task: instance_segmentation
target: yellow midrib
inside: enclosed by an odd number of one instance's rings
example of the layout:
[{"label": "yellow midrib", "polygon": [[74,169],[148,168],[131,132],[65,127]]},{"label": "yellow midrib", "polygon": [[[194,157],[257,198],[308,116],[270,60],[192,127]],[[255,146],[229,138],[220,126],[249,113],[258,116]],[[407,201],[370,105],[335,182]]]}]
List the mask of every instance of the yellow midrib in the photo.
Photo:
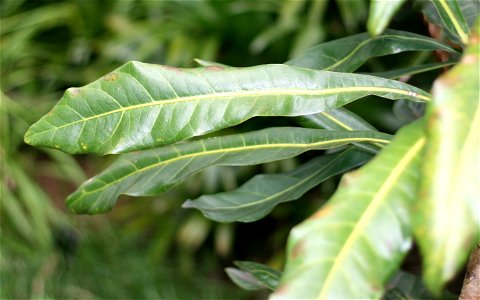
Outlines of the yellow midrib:
[{"label": "yellow midrib", "polygon": [[99,188],[89,191],[82,190],[82,194],[90,194],[99,190],[104,189],[126,178],[134,175],[162,165],[165,164],[169,164],[179,160],[202,156],[222,153],[222,154],[242,151],[275,148],[312,148],[312,150],[316,147],[345,142],[362,142],[381,143],[385,144],[390,142],[390,141],[377,138],[343,138],[341,139],[335,139],[313,143],[307,143],[303,144],[295,143],[290,144],[286,143],[269,144],[245,146],[233,148],[211,150],[183,155],[178,156],[170,159],[153,164],[130,173]]},{"label": "yellow midrib", "polygon": [[371,220],[372,215],[377,211],[387,195],[395,185],[398,179],[409,164],[423,147],[426,141],[425,137],[421,137],[407,152],[395,167],[379,190],[375,195],[366,210],[360,218],[358,223],[353,229],[351,233],[348,237],[342,248],[336,257],[332,266],[323,284],[317,299],[326,299],[331,286],[335,277],[338,273],[340,268],[342,268],[342,264],[351,249],[353,244],[363,233],[364,228],[369,220]]},{"label": "yellow midrib", "polygon": [[466,44],[468,43],[468,33],[463,30],[461,26],[458,22],[453,13],[448,5],[445,1],[446,0],[437,0],[444,9],[448,16],[449,16],[450,20],[453,24],[463,43]]},{"label": "yellow midrib", "polygon": [[392,88],[378,87],[361,86],[359,87],[354,87],[336,88],[320,90],[298,89],[278,89],[247,91],[215,93],[202,95],[188,96],[173,99],[159,100],[120,108],[100,114],[85,118],[40,132],[38,132],[28,137],[30,139],[39,134],[42,134],[54,130],[56,130],[79,123],[113,114],[141,108],[146,107],[165,105],[191,101],[212,100],[219,100],[227,98],[238,98],[255,96],[259,97],[270,96],[300,95],[305,96],[316,96],[340,93],[357,92],[382,92],[399,94],[417,98],[428,102],[431,98],[429,97],[405,90]]}]

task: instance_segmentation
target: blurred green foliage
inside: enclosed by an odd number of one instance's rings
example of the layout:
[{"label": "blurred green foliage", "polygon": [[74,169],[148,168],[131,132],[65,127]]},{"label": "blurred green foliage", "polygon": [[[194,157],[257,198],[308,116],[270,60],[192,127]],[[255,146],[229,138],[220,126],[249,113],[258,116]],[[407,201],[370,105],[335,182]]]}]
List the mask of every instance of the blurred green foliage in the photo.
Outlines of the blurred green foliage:
[{"label": "blurred green foliage", "polygon": [[[230,65],[245,66],[266,63],[281,63],[322,41],[364,31],[368,9],[366,0],[346,1],[207,0],[199,1],[106,0],[102,1],[76,0],[3,0],[0,5],[0,131],[1,187],[0,218],[1,241],[0,268],[1,298],[174,298],[206,299],[251,297],[229,283],[221,269],[233,259],[268,261],[273,267],[280,267],[283,260],[283,248],[290,227],[306,217],[318,203],[332,193],[337,179],[325,182],[318,191],[308,194],[301,209],[287,203],[274,211],[271,216],[254,224],[214,224],[193,211],[181,210],[180,206],[184,199],[224,190],[232,190],[258,170],[253,167],[215,167],[195,176],[179,188],[157,198],[122,201],[119,207],[107,215],[91,217],[74,216],[64,211],[63,200],[75,187],[106,165],[109,160],[90,156],[73,158],[58,151],[32,148],[23,144],[22,138],[28,126],[49,110],[68,87],[85,85],[129,60],[185,67],[193,66],[193,58],[217,61]],[[375,114],[368,112],[375,124],[391,130],[397,129],[401,122],[393,117],[390,105]],[[289,170],[298,163],[295,159],[261,165],[263,173]],[[366,71],[385,71],[392,61],[372,60]],[[409,62],[425,61],[426,57],[407,56]],[[267,253],[277,253],[275,257],[266,257]],[[262,123],[262,117],[251,122]]]}]

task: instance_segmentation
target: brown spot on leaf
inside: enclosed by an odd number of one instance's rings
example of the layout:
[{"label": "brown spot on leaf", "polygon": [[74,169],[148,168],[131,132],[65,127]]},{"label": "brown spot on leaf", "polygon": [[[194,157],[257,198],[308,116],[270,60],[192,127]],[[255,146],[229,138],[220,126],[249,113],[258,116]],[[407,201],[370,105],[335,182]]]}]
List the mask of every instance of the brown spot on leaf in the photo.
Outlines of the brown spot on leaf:
[{"label": "brown spot on leaf", "polygon": [[302,252],[304,252],[305,245],[305,241],[303,240],[302,240],[293,248],[291,253],[290,256],[292,259],[296,259]]},{"label": "brown spot on leaf", "polygon": [[219,66],[209,66],[205,68],[205,70],[210,71],[218,72],[226,70],[224,69],[226,68]]},{"label": "brown spot on leaf", "polygon": [[331,210],[331,206],[324,206],[323,208],[318,211],[313,215],[310,217],[313,219],[321,218],[329,214]]},{"label": "brown spot on leaf", "polygon": [[170,71],[174,71],[179,73],[183,72],[183,70],[179,68],[171,66],[162,66],[166,69]]},{"label": "brown spot on leaf", "polygon": [[106,75],[105,75],[103,79],[106,81],[114,81],[118,79],[118,74],[116,73],[110,73]]}]

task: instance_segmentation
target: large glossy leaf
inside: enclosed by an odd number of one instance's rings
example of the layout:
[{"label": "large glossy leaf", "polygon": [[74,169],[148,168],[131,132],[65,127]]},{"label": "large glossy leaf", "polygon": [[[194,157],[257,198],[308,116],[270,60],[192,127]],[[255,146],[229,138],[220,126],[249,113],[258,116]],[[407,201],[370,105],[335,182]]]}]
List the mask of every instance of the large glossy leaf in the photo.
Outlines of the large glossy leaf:
[{"label": "large glossy leaf", "polygon": [[406,51],[419,51],[440,50],[453,53],[457,53],[449,46],[441,43],[433,39],[423,36],[407,32],[392,30],[386,30],[383,34],[372,38],[368,33],[359,34],[320,44],[308,50],[302,55],[287,62],[286,64],[295,66],[323,70],[343,72],[352,72],[356,70],[370,58],[394,54]]},{"label": "large glossy leaf", "polygon": [[417,193],[417,184],[420,178],[421,153],[425,142],[421,123],[417,122],[400,130],[397,137],[370,162],[357,171],[344,176],[337,191],[324,207],[311,217],[293,229],[289,238],[287,264],[279,287],[272,299],[375,299],[382,295],[383,287],[399,266],[411,243],[410,222],[410,210]]},{"label": "large glossy leaf", "polygon": [[448,61],[450,62],[432,63],[424,64],[420,65],[416,65],[403,68],[396,69],[383,72],[369,73],[367,74],[369,75],[386,78],[391,79],[397,79],[405,76],[409,76],[434,70],[451,66],[458,62]]},{"label": "large glossy leaf", "polygon": [[406,0],[391,0],[387,1],[381,0],[371,0],[370,11],[367,26],[368,31],[372,36],[376,36],[382,33],[385,29],[393,16],[405,1]]},{"label": "large glossy leaf", "polygon": [[67,205],[73,211],[79,213],[101,213],[111,209],[121,194],[136,196],[155,195],[182,181],[189,176],[209,166],[216,165],[247,165],[263,163],[295,156],[305,151],[317,149],[326,149],[354,142],[373,142],[388,143],[388,135],[372,132],[358,132],[336,131],[288,127],[277,127],[243,134],[239,134],[177,144],[139,153],[132,153],[122,157],[103,172],[85,183],[67,199]]},{"label": "large glossy leaf", "polygon": [[247,68],[223,68],[217,67],[189,69],[179,69],[135,62],[130,62],[102,78],[82,88],[69,89],[52,111],[32,126],[25,136],[25,141],[33,145],[57,148],[69,153],[85,153],[90,152],[100,154],[124,152],[155,147],[235,125],[255,116],[295,116],[316,113],[346,104],[367,95],[376,95],[392,99],[409,99],[415,101],[429,101],[429,95],[419,89],[399,82],[363,75],[334,73],[304,69],[282,65],[269,65]]},{"label": "large glossy leaf", "polygon": [[423,172],[424,179],[416,212],[416,236],[424,257],[424,274],[427,285],[435,291],[440,290],[443,284],[452,277],[466,261],[470,250],[478,239],[480,224],[480,92],[479,79],[480,60],[479,37],[476,33],[471,38],[472,43],[467,49],[461,63],[435,81],[433,89],[434,100],[427,110],[427,131],[428,143],[426,149],[427,160],[424,165]]},{"label": "large glossy leaf", "polygon": [[182,207],[199,209],[207,218],[221,222],[232,222],[236,221],[247,222],[255,221],[262,218],[270,212],[278,203],[299,199],[303,194],[323,181],[335,175],[341,174],[354,168],[366,162],[371,156],[361,151],[352,149],[347,150],[326,156],[318,157],[312,160],[290,172],[278,174],[267,174],[257,175],[251,179],[239,188],[231,192],[220,193],[211,195],[204,195],[195,200],[188,200]]}]

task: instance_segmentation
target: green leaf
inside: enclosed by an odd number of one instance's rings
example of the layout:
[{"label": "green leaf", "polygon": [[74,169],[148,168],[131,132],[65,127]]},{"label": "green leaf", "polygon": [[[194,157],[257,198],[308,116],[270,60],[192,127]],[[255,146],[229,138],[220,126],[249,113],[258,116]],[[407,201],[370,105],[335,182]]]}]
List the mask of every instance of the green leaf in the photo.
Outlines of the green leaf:
[{"label": "green leaf", "polygon": [[462,43],[464,44],[468,43],[469,27],[460,9],[456,0],[434,0],[432,1],[436,8],[444,25],[451,32],[455,33],[459,38]]},{"label": "green leaf", "polygon": [[[346,130],[350,131],[354,130],[361,131],[377,131],[374,127],[354,113],[344,108],[338,108],[315,114],[298,117],[295,119],[303,126],[309,128],[323,128],[333,130]],[[372,153],[376,153],[384,146],[380,144],[374,144],[354,143],[355,146],[366,150]]]},{"label": "green leaf", "polygon": [[396,79],[404,77],[431,71],[434,70],[451,66],[457,63],[457,62],[450,61],[448,62],[436,63],[432,63],[420,65],[416,65],[383,72],[367,73],[367,75],[375,76],[385,78],[392,79]]},{"label": "green leaf", "polygon": [[402,31],[391,30],[387,30],[381,35],[372,38],[368,33],[359,34],[320,44],[310,49],[302,55],[287,62],[288,65],[322,70],[342,72],[352,72],[356,70],[370,58],[394,54],[406,51],[427,51],[440,50],[452,53],[457,53],[454,49],[433,39],[424,36]]},{"label": "green leaf", "polygon": [[230,279],[237,285],[241,288],[245,290],[256,290],[267,289],[268,287],[250,273],[236,268],[234,268],[228,267],[230,268],[225,268],[225,271]]},{"label": "green leaf", "polygon": [[344,151],[329,155],[315,158],[303,165],[290,172],[279,174],[265,174],[257,175],[251,179],[239,188],[231,192],[220,193],[212,195],[204,195],[195,200],[189,200],[182,206],[185,208],[195,208],[200,210],[206,217],[215,221],[224,222],[232,222],[236,221],[247,222],[252,222],[260,219],[267,215],[274,207],[280,203],[298,199],[306,192],[328,178],[345,172],[359,166],[369,160],[371,156],[361,151],[353,149],[349,149]]},{"label": "green leaf", "polygon": [[480,192],[480,101],[479,88],[480,51],[478,34],[472,34],[472,43],[467,49],[461,63],[435,81],[433,89],[434,100],[427,109],[427,127],[426,131],[428,140],[425,153],[428,158],[423,167],[423,182],[415,216],[415,232],[421,250],[424,256],[424,277],[428,287],[437,292],[441,289],[444,283],[453,277],[466,261],[471,248],[479,238],[480,216],[479,196]]},{"label": "green leaf", "polygon": [[[465,44],[462,40],[444,7],[448,9],[455,19],[458,19],[457,24],[459,29],[468,35],[468,28],[474,25],[475,20],[477,19],[480,13],[480,2],[477,0],[443,1],[443,6],[439,1],[425,0],[415,0],[415,5],[420,7],[421,10],[429,22],[439,26],[443,30],[442,34],[448,39],[456,43]],[[466,27],[464,22],[464,20],[466,23]]]},{"label": "green leaf", "polygon": [[281,274],[282,273],[265,265],[254,262],[244,261],[234,261],[234,264],[242,270],[250,274],[262,284],[269,289],[274,290],[278,285],[280,278]]},{"label": "green leaf", "polygon": [[429,101],[429,95],[420,89],[399,82],[357,74],[345,74],[311,70],[281,65],[269,65],[247,68],[222,68],[217,66],[192,69],[180,69],[134,62],[130,62],[100,79],[84,87],[69,89],[59,103],[47,115],[29,128],[24,140],[31,145],[57,148],[69,153],[95,153],[100,154],[126,152],[141,149],[146,149],[178,141],[235,125],[255,116],[295,116],[315,113],[341,106],[367,95],[376,95],[390,99],[409,99],[413,101]]},{"label": "green leaf", "polygon": [[391,0],[387,1],[381,0],[371,0],[370,11],[367,26],[368,31],[372,36],[376,36],[382,33],[388,25],[391,19],[397,11],[402,5],[406,0]]},{"label": "green leaf", "polygon": [[389,135],[373,132],[358,132],[334,131],[288,127],[277,127],[243,134],[239,134],[177,144],[139,153],[133,153],[123,156],[103,172],[86,182],[74,193],[67,200],[67,205],[73,212],[94,214],[106,212],[112,208],[120,195],[142,196],[155,195],[168,189],[204,168],[214,165],[246,165],[257,164],[292,157],[309,150],[332,148],[354,142],[371,142],[388,143]]},{"label": "green leaf", "polygon": [[378,299],[382,294],[383,287],[399,266],[411,244],[410,221],[410,208],[416,196],[417,184],[420,179],[420,157],[425,141],[421,122],[416,122],[400,130],[391,144],[386,147],[370,162],[358,170],[344,176],[337,191],[322,209],[292,230],[288,242],[288,253],[286,267],[279,287],[272,299],[359,299]]},{"label": "green leaf", "polygon": [[[392,279],[386,286],[386,291],[382,299],[385,300],[399,300],[422,299],[438,299],[429,293],[427,287],[423,283],[420,277],[407,272],[402,271],[398,271]],[[450,299],[459,299],[453,295],[446,292],[442,294],[440,299],[445,300]]]}]

